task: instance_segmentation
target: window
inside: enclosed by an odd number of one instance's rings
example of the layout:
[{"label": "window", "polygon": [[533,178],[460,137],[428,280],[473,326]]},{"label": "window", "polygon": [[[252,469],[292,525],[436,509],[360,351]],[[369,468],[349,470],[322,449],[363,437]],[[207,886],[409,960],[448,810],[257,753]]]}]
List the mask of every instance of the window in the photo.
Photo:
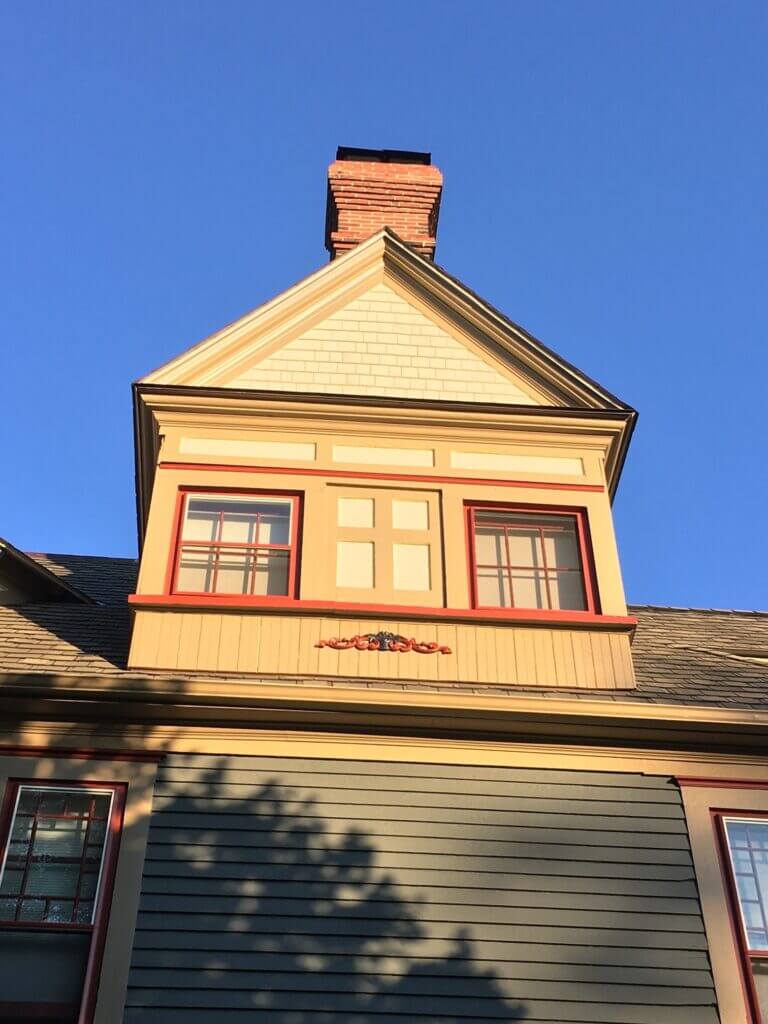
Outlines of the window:
[{"label": "window", "polygon": [[498,507],[468,506],[468,512],[472,574],[473,604],[478,607],[587,611],[595,611],[592,589],[585,573],[586,529],[582,512],[544,512],[533,509]]},{"label": "window", "polygon": [[106,911],[111,894],[124,799],[124,786],[117,784],[50,784],[11,782],[6,793],[7,825],[0,876],[0,1021],[33,1019],[53,1024],[84,1024],[91,1019],[106,925]]},{"label": "window", "polygon": [[255,596],[295,596],[297,566],[298,496],[189,493],[183,496],[182,516],[175,571],[174,592],[193,594],[201,593]]},{"label": "window", "polygon": [[721,838],[727,855],[726,864],[731,897],[737,920],[736,929],[748,987],[754,1024],[768,1024],[768,816],[732,816],[723,814],[718,819]]}]

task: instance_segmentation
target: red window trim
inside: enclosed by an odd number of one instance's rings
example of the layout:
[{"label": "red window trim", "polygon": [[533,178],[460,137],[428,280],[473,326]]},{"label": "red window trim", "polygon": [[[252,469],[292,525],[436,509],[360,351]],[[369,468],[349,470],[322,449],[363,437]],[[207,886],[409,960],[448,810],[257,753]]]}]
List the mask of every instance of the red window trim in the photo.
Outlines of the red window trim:
[{"label": "red window trim", "polygon": [[524,514],[570,516],[575,520],[586,608],[582,613],[558,609],[526,609],[520,608],[508,609],[519,613],[526,612],[547,611],[554,615],[580,614],[585,615],[602,615],[594,566],[593,553],[586,508],[578,507],[479,501],[464,501],[466,522],[465,535],[469,581],[470,598],[472,609],[487,610],[500,607],[479,604],[477,592],[477,573],[474,538],[475,524],[475,511],[480,510],[499,510]]},{"label": "red window trim", "polygon": [[761,1013],[751,963],[751,959],[768,959],[768,951],[750,951],[748,945],[733,869],[725,825],[725,819],[732,818],[745,820],[764,819],[768,820],[768,812],[718,808],[710,811],[712,819],[732,933],[740,966],[741,980],[748,1016],[749,1024],[766,1024]]},{"label": "red window trim", "polygon": [[296,599],[299,591],[300,575],[301,520],[303,512],[303,494],[297,491],[271,490],[246,490],[231,488],[184,485],[178,488],[172,542],[166,576],[165,594],[183,597],[195,597],[236,596],[246,603],[272,601],[272,597],[261,595],[217,595],[211,592],[191,592],[178,590],[176,586],[181,555],[182,535],[187,498],[195,494],[216,495],[256,499],[283,498],[291,502],[291,532],[289,544],[284,546],[289,552],[288,595],[273,595],[276,600]]},{"label": "red window trim", "polygon": [[162,594],[133,594],[128,596],[128,604],[135,608],[194,608],[206,610],[222,607],[232,610],[261,611],[265,613],[278,613],[282,610],[291,610],[313,615],[388,617],[461,622],[511,623],[539,626],[618,629],[632,633],[637,625],[637,616],[605,615],[583,611],[501,608],[447,608],[436,606],[409,606],[309,599],[298,600],[281,597],[272,598],[205,594],[191,596]]},{"label": "red window trim", "polygon": [[[92,924],[51,924],[43,922],[0,922],[0,928],[7,930],[85,931],[92,933],[85,973],[77,1024],[92,1024],[105,945],[124,815],[127,783],[84,780],[14,778],[8,780],[0,812],[0,863],[4,864],[10,838],[12,821],[20,786],[57,789],[98,789],[111,791],[113,795],[109,823],[105,840],[101,873]],[[15,1004],[14,1012],[18,1012],[18,1004]]]},{"label": "red window trim", "polygon": [[258,474],[302,476],[316,476],[332,478],[365,479],[412,482],[443,483],[474,486],[507,487],[526,489],[535,489],[603,493],[606,489],[603,485],[566,482],[540,481],[520,479],[454,476],[437,473],[413,473],[347,470],[343,469],[273,466],[256,466],[248,465],[162,461],[157,466],[162,470],[216,472],[228,472]]}]

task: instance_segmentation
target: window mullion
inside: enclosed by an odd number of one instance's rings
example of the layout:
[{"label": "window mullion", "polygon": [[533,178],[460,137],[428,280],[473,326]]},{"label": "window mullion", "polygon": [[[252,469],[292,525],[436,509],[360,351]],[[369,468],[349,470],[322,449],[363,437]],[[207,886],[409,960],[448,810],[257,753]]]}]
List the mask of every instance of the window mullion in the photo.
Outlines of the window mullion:
[{"label": "window mullion", "polygon": [[95,811],[95,799],[91,797],[88,815],[80,860],[78,877],[72,911],[72,922],[76,921],[77,912],[84,875],[87,850],[91,827]]},{"label": "window mullion", "polygon": [[[14,919],[19,921],[19,916],[21,912],[24,901],[27,881],[32,864],[32,860],[38,825],[38,817],[40,805],[43,799],[43,793],[38,793],[33,815],[28,845],[26,853],[24,871],[21,880]],[[19,788],[19,800],[17,804],[17,815],[18,813],[18,807],[21,801],[21,788]],[[12,831],[9,835],[9,847],[11,841]],[[12,820],[11,827],[14,825]]]},{"label": "window mullion", "polygon": [[549,576],[549,570],[546,553],[546,540],[543,526],[539,526],[538,529],[541,551],[542,564],[545,583],[547,596],[547,605],[549,609],[553,609],[551,590]]},{"label": "window mullion", "polygon": [[[768,936],[768,922],[762,898],[762,892],[759,884],[760,874],[757,863],[754,856],[754,852],[752,842],[752,834],[750,826],[747,826],[747,846],[757,897],[756,901],[758,905],[762,922],[762,929]],[[745,916],[742,911],[742,918],[744,922],[745,936],[749,950],[750,945],[748,927]],[[734,866],[734,877],[736,884],[737,895],[738,893],[738,880]]]},{"label": "window mullion", "polygon": [[503,531],[505,546],[506,564],[505,568],[509,586],[509,593],[510,607],[515,607],[513,581],[511,563],[511,554],[509,544],[509,530],[507,525],[503,525]]}]

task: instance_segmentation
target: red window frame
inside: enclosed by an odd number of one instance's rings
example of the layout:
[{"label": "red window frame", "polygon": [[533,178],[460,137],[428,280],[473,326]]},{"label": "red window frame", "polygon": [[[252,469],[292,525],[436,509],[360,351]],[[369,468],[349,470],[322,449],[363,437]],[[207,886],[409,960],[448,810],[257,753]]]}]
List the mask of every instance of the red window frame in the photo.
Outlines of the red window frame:
[{"label": "red window frame", "polygon": [[[600,604],[596,581],[590,536],[586,509],[575,507],[560,507],[513,503],[465,501],[466,527],[466,539],[470,592],[472,607],[477,609],[494,608],[527,612],[533,615],[540,613],[549,617],[555,616],[560,612],[568,616],[600,614]],[[535,517],[555,516],[572,518],[575,522],[582,584],[585,598],[585,608],[577,610],[546,608],[525,608],[513,605],[508,609],[499,605],[484,605],[479,602],[478,593],[475,535],[477,511],[494,511],[507,512]],[[547,570],[546,562],[542,569]]]},{"label": "red window frame", "polygon": [[[73,791],[81,789],[109,792],[112,796],[92,919],[91,923],[67,923],[36,921],[0,921],[0,929],[7,930],[82,932],[89,933],[91,937],[84,978],[77,1024],[92,1024],[102,963],[124,816],[127,783],[81,780],[8,779],[0,813],[0,875],[5,867],[19,793],[23,787]],[[8,1012],[13,1016],[32,1016],[40,1004],[15,1004],[4,1009],[0,1001],[0,1022]],[[56,1011],[58,1007],[46,1007],[50,1013]]]},{"label": "red window frame", "polygon": [[750,1024],[768,1024],[761,1012],[751,964],[751,960],[768,960],[768,950],[750,950],[738,892],[731,852],[725,825],[726,820],[732,819],[746,821],[768,821],[768,812],[761,811],[729,810],[718,809],[711,812],[716,836],[721,869],[724,882],[732,932],[741,969],[741,978]]},{"label": "red window frame", "polygon": [[[215,599],[231,599],[234,595],[246,602],[251,599],[258,603],[269,602],[278,603],[295,600],[298,595],[300,554],[301,518],[303,507],[302,494],[293,491],[269,490],[242,490],[238,489],[185,486],[178,490],[174,530],[174,540],[170,555],[166,591],[169,595],[194,596]],[[225,548],[231,546],[239,549],[282,550],[288,552],[288,586],[286,595],[270,595],[218,593],[214,591],[185,591],[178,588],[177,583],[183,547],[195,546],[211,548]],[[289,543],[284,545],[270,544],[230,544],[213,541],[182,541],[188,498],[196,495],[244,498],[254,500],[287,500],[291,506],[291,519]]]}]

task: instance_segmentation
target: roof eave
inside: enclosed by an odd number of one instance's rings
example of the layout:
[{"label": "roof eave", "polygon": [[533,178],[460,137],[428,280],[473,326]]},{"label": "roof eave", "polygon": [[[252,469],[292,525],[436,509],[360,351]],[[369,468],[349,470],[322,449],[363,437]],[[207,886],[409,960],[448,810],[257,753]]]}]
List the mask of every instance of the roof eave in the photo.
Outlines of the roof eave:
[{"label": "roof eave", "polygon": [[26,673],[0,674],[0,708],[18,718],[39,717],[42,712],[71,721],[72,701],[76,701],[78,721],[101,720],[148,725],[201,723],[216,727],[264,727],[464,738],[544,740],[618,747],[645,744],[664,749],[737,751],[765,756],[765,733],[768,728],[768,710],[729,710],[719,707],[550,698],[436,693],[404,693],[400,690],[373,690],[339,684],[331,690],[309,684],[298,687],[257,680],[245,691],[242,680],[167,677],[50,675]]},{"label": "roof eave", "polygon": [[54,600],[93,605],[98,602],[48,569],[26,553],[16,547],[4,538],[0,538],[0,564],[7,559],[18,573],[30,581],[32,590],[42,591],[44,596],[53,596]]}]

